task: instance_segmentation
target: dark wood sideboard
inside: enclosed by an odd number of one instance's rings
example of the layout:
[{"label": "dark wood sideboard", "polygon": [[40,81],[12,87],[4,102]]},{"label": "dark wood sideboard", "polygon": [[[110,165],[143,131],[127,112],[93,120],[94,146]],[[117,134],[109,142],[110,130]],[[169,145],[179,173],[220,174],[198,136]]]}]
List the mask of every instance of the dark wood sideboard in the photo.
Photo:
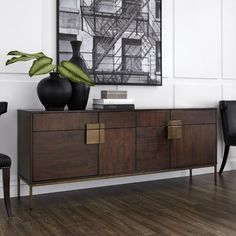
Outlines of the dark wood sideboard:
[{"label": "dark wood sideboard", "polygon": [[35,186],[66,182],[78,181],[83,179],[104,178],[119,176],[132,175],[184,169],[189,169],[192,177],[192,169],[197,168],[213,166],[216,179],[217,151],[217,110],[213,108],[207,109],[142,109],[126,111],[103,111],[97,110],[52,112],[25,110],[18,110],[18,196],[20,196],[20,179],[29,185],[29,197],[30,209],[32,202],[32,191]]}]

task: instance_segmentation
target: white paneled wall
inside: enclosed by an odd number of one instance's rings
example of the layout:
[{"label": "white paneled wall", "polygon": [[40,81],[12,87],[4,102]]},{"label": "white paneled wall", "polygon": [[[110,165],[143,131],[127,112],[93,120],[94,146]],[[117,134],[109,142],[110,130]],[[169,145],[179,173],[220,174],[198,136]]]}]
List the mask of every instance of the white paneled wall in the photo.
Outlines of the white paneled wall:
[{"label": "white paneled wall", "polygon": [[175,76],[178,77],[205,78],[220,78],[221,74],[221,0],[175,0],[174,7],[174,43],[175,65]]},{"label": "white paneled wall", "polygon": [[6,53],[11,50],[16,50],[14,49],[29,51],[42,51],[43,42],[42,38],[43,28],[42,22],[43,10],[42,0],[36,0],[32,1],[28,0],[23,0],[19,1],[15,0],[8,0],[0,3],[0,31],[1,29],[0,52],[1,57],[0,64],[0,73],[24,73],[27,67],[27,63],[14,65],[11,67],[7,67],[3,64],[6,60]]},{"label": "white paneled wall", "polygon": [[236,48],[235,44],[236,40],[236,29],[235,25],[236,19],[236,13],[235,15],[236,9],[236,1],[234,0],[224,0],[222,5],[223,23],[222,27],[223,37],[222,36],[223,42],[223,61],[222,59],[223,65],[223,78],[228,79],[228,78],[235,79],[236,77]]},{"label": "white paneled wall", "polygon": [[[96,86],[92,88],[88,108],[92,103],[92,98],[99,97],[101,89],[124,89],[128,90],[129,97],[135,99],[136,107],[155,107],[159,108],[184,107],[216,107],[220,99],[236,99],[236,13],[236,0],[163,0],[163,87],[127,86]],[[39,78],[28,78],[27,71],[29,65],[24,63],[5,67],[6,53],[10,50],[16,49],[24,51],[42,51],[55,58],[56,52],[56,0],[9,0],[0,2],[0,28],[1,32],[0,43],[0,100],[5,100],[9,102],[9,112],[0,118],[0,151],[11,156],[13,163],[11,177],[11,192],[13,197],[16,193],[17,147],[17,109],[42,108],[36,94],[36,89]],[[81,183],[53,186],[35,189],[35,193],[40,193],[85,188],[108,185],[182,176],[186,175],[188,171],[179,171],[177,172],[111,179],[107,180],[90,181]],[[232,148],[226,169],[236,169],[236,148]],[[221,132],[218,131],[218,160],[221,164],[222,144]],[[200,174],[213,171],[212,168],[194,170],[194,173]],[[27,187],[22,184],[24,194],[27,194]]]},{"label": "white paneled wall", "polygon": [[218,104],[218,102],[221,98],[221,87],[222,86],[217,83],[212,84],[208,83],[199,83],[195,82],[190,84],[183,83],[175,85],[175,106],[178,107],[216,107]]}]

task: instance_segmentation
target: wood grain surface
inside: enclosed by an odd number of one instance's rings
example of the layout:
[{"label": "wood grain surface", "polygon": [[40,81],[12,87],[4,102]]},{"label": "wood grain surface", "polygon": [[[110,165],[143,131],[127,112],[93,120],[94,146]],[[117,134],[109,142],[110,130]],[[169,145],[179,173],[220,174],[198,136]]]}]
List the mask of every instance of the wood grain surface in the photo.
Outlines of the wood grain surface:
[{"label": "wood grain surface", "polygon": [[0,236],[33,236],[53,236],[72,236],[76,235],[85,236],[190,236],[236,236],[236,171],[223,172],[223,176],[218,178],[217,186],[214,185],[213,174],[194,176],[191,185],[188,177],[134,184],[60,193],[41,195],[34,196],[34,208],[31,213],[28,209],[28,201],[27,197],[23,197],[20,203],[16,199],[12,199],[13,211],[14,218],[10,219],[6,216],[3,199],[0,202]]},{"label": "wood grain surface", "polygon": [[105,129],[105,143],[99,145],[99,175],[101,176],[106,175],[130,173],[134,172],[135,168],[135,128],[127,128],[123,129]]},{"label": "wood grain surface", "polygon": [[98,175],[98,145],[87,145],[85,142],[85,130],[80,130],[76,131],[61,131],[39,132],[33,132],[33,139],[34,140],[33,147],[33,164],[32,162],[33,170],[33,181],[37,181],[54,180],[70,178],[75,177],[90,176],[94,176]]}]

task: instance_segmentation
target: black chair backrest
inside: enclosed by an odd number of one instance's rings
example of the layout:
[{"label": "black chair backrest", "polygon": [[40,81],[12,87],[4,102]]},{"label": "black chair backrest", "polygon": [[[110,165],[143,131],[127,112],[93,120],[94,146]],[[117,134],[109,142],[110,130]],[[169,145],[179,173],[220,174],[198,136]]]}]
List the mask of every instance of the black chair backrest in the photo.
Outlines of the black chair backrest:
[{"label": "black chair backrest", "polygon": [[219,102],[220,114],[222,123],[222,127],[224,139],[226,145],[230,145],[231,143],[232,138],[236,139],[236,101],[221,101]]},{"label": "black chair backrest", "polygon": [[7,112],[8,103],[6,102],[0,102],[0,115],[1,115]]}]

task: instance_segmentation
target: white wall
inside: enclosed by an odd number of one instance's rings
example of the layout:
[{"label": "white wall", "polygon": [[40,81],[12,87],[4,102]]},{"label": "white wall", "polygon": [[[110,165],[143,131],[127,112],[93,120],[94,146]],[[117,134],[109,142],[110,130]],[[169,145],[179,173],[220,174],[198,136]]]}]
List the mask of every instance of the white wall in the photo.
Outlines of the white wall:
[{"label": "white wall", "polygon": [[[130,97],[135,99],[136,107],[154,107],[158,108],[187,107],[217,107],[219,99],[236,99],[236,43],[236,0],[163,0],[163,87],[109,86],[109,89],[127,89]],[[36,94],[36,87],[40,78],[28,78],[27,72],[29,64],[21,63],[7,67],[3,66],[6,59],[5,55],[10,50],[16,49],[24,51],[42,51],[55,58],[56,50],[56,0],[7,0],[0,3],[0,100],[5,100],[9,102],[9,112],[0,118],[0,151],[12,157],[11,188],[12,197],[16,195],[17,146],[17,109],[42,108]],[[34,193],[40,193],[65,190],[132,182],[187,175],[188,171],[181,171],[168,173],[104,180],[83,182],[74,184],[59,185],[35,189]],[[236,169],[236,151],[232,148],[226,169]],[[108,89],[104,86],[95,86],[91,92],[89,106],[91,107],[92,98],[99,97],[101,89]],[[221,132],[218,132],[218,161],[221,165],[222,148]],[[193,172],[199,174],[213,171],[211,167],[206,169],[196,170]],[[27,194],[27,187],[23,184],[23,194]],[[0,195],[2,198],[2,190]]]}]

